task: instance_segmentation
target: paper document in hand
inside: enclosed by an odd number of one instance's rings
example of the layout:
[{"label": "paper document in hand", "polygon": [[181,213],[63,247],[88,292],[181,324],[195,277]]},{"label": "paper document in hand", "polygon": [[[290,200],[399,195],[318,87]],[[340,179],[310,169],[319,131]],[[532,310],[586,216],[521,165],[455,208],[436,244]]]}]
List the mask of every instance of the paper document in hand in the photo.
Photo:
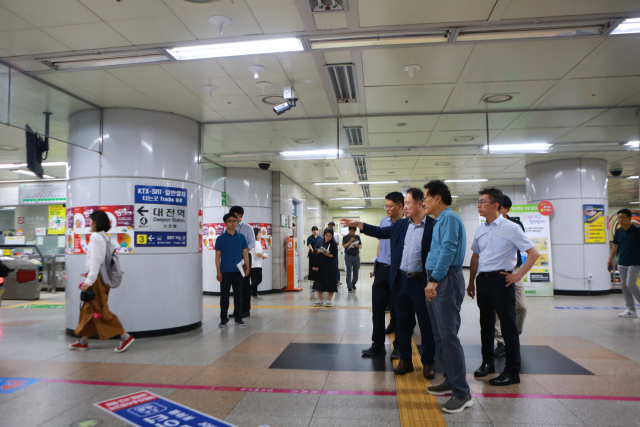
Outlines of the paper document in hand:
[{"label": "paper document in hand", "polygon": [[243,278],[244,276],[245,278],[245,274],[243,266],[245,265],[245,264],[244,260],[241,260],[237,265],[237,267]]},{"label": "paper document in hand", "polygon": [[355,242],[352,242],[348,248],[349,249],[353,248],[353,247],[358,245],[359,243],[357,241],[353,241]]}]

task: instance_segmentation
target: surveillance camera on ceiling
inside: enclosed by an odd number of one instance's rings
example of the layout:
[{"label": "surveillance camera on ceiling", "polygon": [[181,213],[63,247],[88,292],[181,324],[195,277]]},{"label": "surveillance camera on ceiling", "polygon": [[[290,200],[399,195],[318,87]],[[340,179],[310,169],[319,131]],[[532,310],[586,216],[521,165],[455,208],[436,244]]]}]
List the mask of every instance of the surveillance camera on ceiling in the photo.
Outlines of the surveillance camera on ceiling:
[{"label": "surveillance camera on ceiling", "polygon": [[610,169],[610,174],[615,177],[621,176],[623,169],[621,168]]},{"label": "surveillance camera on ceiling", "polygon": [[267,162],[261,162],[257,164],[259,165],[258,166],[261,170],[265,170],[265,171],[269,169],[271,165],[271,163]]},{"label": "surveillance camera on ceiling", "polygon": [[294,97],[294,93],[291,86],[284,86],[283,95],[285,102],[281,104],[274,107],[273,109],[276,114],[280,115],[287,111],[296,106],[298,99]]}]

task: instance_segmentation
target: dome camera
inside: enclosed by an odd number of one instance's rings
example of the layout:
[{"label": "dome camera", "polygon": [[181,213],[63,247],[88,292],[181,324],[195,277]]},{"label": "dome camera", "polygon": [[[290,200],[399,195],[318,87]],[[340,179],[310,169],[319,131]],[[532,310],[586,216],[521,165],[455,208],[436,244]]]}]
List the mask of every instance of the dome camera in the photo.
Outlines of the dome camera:
[{"label": "dome camera", "polygon": [[622,175],[623,169],[621,168],[613,168],[609,171],[612,176],[617,177]]},{"label": "dome camera", "polygon": [[265,170],[265,171],[269,169],[271,165],[271,163],[269,162],[260,162],[259,161],[258,166],[261,170]]}]

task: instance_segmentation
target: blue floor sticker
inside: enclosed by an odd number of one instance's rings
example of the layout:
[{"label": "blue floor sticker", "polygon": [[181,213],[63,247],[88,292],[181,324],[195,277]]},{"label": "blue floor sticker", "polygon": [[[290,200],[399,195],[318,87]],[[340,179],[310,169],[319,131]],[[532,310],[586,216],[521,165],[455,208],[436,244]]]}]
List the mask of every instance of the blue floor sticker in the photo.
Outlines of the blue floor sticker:
[{"label": "blue floor sticker", "polygon": [[94,404],[99,408],[135,426],[180,427],[236,427],[230,424],[147,391],[136,393],[101,402]]},{"label": "blue floor sticker", "polygon": [[[567,306],[569,307],[553,307],[554,309],[571,310],[624,310],[627,308],[622,306],[614,307],[604,307],[600,306],[588,307],[573,307]],[[635,307],[640,307],[640,304],[636,304]]]},{"label": "blue floor sticker", "polygon": [[19,390],[37,382],[41,380],[37,379],[11,378],[0,378],[0,394],[9,394]]}]

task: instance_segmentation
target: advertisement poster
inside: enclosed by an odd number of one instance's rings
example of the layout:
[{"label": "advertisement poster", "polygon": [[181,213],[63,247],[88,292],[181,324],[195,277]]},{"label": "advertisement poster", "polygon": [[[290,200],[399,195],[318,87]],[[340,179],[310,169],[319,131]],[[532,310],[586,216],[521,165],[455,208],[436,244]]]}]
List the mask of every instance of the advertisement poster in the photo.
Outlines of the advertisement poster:
[{"label": "advertisement poster", "polygon": [[203,234],[203,250],[215,250],[215,241],[219,235],[223,234],[225,228],[224,223],[211,223],[207,224],[203,224],[202,230]]},{"label": "advertisement poster", "polygon": [[203,212],[201,208],[198,213],[199,234],[198,251],[201,252],[203,251]]},{"label": "advertisement poster", "polygon": [[114,206],[95,206],[68,208],[66,211],[66,239],[65,250],[66,254],[83,254],[87,252],[91,234],[90,225],[90,216],[94,211],[99,210],[106,212],[110,220],[111,228],[107,234],[116,248],[119,254],[134,253],[135,244],[133,226],[133,207],[124,205],[116,205]]},{"label": "advertisement poster", "polygon": [[260,229],[259,239],[263,249],[272,249],[272,224],[264,223],[248,223],[252,228],[256,229]]},{"label": "advertisement poster", "polygon": [[48,235],[64,235],[66,226],[65,215],[65,207],[61,205],[49,205],[48,210]]},{"label": "advertisement poster", "polygon": [[[523,279],[525,287],[525,292],[527,296],[553,296],[553,285],[551,255],[550,224],[550,220],[549,211],[554,209],[550,206],[544,207],[545,211],[541,212],[538,205],[513,205],[509,214],[510,217],[517,218],[523,223],[526,235],[538,249],[540,252],[540,256],[530,271]],[[521,253],[524,262],[526,258],[526,253]]]},{"label": "advertisement poster", "polygon": [[606,243],[605,209],[604,205],[585,205],[583,207],[584,236],[586,244],[593,243]]}]

